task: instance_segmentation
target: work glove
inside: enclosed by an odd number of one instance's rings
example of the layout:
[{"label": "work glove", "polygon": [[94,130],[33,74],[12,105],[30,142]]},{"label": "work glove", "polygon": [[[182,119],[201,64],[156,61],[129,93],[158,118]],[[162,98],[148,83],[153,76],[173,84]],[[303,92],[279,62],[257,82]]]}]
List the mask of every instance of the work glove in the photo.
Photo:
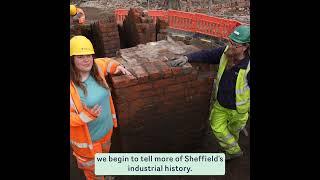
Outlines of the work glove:
[{"label": "work glove", "polygon": [[169,62],[170,66],[176,67],[179,66],[181,67],[182,66],[188,62],[188,58],[186,56],[182,56],[177,59]]}]

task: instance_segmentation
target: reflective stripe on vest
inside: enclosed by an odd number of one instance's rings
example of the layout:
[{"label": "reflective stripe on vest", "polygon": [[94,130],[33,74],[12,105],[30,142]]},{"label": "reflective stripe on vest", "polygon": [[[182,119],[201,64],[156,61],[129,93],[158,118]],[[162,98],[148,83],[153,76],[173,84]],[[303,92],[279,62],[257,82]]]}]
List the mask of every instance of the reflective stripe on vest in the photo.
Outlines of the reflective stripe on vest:
[{"label": "reflective stripe on vest", "polygon": [[113,63],[111,62],[108,64],[107,71],[109,74],[111,71],[111,67],[112,69]]},{"label": "reflective stripe on vest", "polygon": [[224,52],[226,52],[229,47],[227,46],[225,49],[220,59],[219,67],[217,75],[217,82],[215,84],[216,88],[215,89],[215,96],[217,99],[217,95],[219,87],[220,80],[227,64],[226,55],[225,56]]},{"label": "reflective stripe on vest", "polygon": [[230,148],[237,147],[238,145],[238,143],[236,141],[232,143],[226,147],[227,149]]},{"label": "reflective stripe on vest", "polygon": [[223,140],[226,142],[230,139],[234,137],[229,133],[225,138],[224,136]]},{"label": "reflective stripe on vest", "polygon": [[236,105],[239,106],[247,103],[250,102],[250,99],[246,100],[240,102],[236,102]]},{"label": "reflective stripe on vest", "polygon": [[112,118],[116,118],[116,114],[112,114]]},{"label": "reflective stripe on vest", "polygon": [[109,88],[109,86],[106,82],[105,79],[104,75],[105,77],[105,75],[99,65],[97,65],[99,73],[100,73],[101,78],[102,78],[104,83],[107,88]]},{"label": "reflective stripe on vest", "polygon": [[79,114],[79,113],[71,96],[70,97],[70,106],[74,108],[73,109],[76,111],[77,115],[78,113],[80,118],[83,122],[87,123],[91,121],[92,119],[87,116],[87,115],[82,112]]},{"label": "reflective stripe on vest", "polygon": [[70,143],[75,146],[79,148],[88,148],[92,150],[93,149],[93,145],[92,144],[84,143],[78,143],[72,140],[70,140]]},{"label": "reflective stripe on vest", "polygon": [[84,122],[87,123],[93,120],[87,116],[87,115],[82,112],[79,114],[80,119]]},{"label": "reflective stripe on vest", "polygon": [[84,162],[82,161],[78,161],[79,165],[83,167],[89,167],[94,165],[95,161],[95,159],[92,160]]},{"label": "reflective stripe on vest", "polygon": [[244,88],[239,90],[236,90],[236,95],[245,93],[245,91],[250,90],[250,88],[247,83],[246,83]]},{"label": "reflective stripe on vest", "polygon": [[[240,113],[245,113],[249,111],[250,105],[250,87],[248,86],[246,70],[240,69],[240,72],[239,70],[236,86],[236,92],[238,92],[238,94],[236,94],[236,103],[237,111]],[[247,67],[248,69],[249,67],[249,63]]]},{"label": "reflective stripe on vest", "polygon": [[73,109],[77,112],[75,113],[78,113],[78,111],[75,105],[71,96],[70,97],[70,106],[74,108]]}]

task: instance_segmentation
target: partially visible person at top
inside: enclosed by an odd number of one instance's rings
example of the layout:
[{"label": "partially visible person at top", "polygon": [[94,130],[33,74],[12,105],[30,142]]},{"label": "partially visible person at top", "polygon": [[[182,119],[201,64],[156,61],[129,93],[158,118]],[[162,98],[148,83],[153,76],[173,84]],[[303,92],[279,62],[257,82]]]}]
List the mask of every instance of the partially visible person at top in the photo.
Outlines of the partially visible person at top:
[{"label": "partially visible person at top", "polygon": [[70,5],[70,22],[71,26],[74,22],[80,23],[78,24],[83,24],[85,21],[85,15],[84,11],[80,8],[75,6],[76,5]]},{"label": "partially visible person at top", "polygon": [[173,66],[181,66],[189,62],[201,62],[211,64],[219,64],[216,83],[215,94],[216,100],[210,115],[210,123],[214,134],[218,140],[220,145],[226,156],[226,160],[242,156],[243,152],[238,143],[239,137],[239,133],[245,126],[249,116],[250,102],[250,26],[244,25],[239,25],[229,36],[229,45],[222,47],[200,51],[183,56],[169,63]]},{"label": "partially visible person at top", "polygon": [[117,121],[116,114],[109,86],[106,81],[105,76],[109,74],[119,74],[130,75],[132,74],[116,61],[108,58],[100,58],[94,59],[94,51],[93,46],[89,39],[83,36],[73,36],[70,41],[70,141],[73,153],[77,160],[78,167],[83,170],[85,175],[88,180],[99,179],[104,179],[104,176],[96,176],[94,173],[94,155],[97,153],[108,153],[110,149],[113,129],[117,127]]}]

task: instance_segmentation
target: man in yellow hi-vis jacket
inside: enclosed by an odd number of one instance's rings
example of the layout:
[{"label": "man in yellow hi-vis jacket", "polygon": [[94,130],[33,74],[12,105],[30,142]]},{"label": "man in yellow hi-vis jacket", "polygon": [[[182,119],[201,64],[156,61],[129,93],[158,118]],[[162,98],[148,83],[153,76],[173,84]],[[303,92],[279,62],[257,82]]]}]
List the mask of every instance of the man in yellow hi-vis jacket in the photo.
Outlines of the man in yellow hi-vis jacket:
[{"label": "man in yellow hi-vis jacket", "polygon": [[241,156],[243,153],[238,143],[239,133],[245,126],[249,116],[250,102],[250,27],[246,25],[240,25],[229,35],[229,46],[206,50],[204,50],[183,56],[176,60],[170,62],[172,66],[181,66],[189,62],[203,62],[211,64],[219,64],[215,92],[216,101],[213,105],[213,108],[210,115],[210,123],[214,134],[218,140],[220,145],[226,153],[226,160]]}]

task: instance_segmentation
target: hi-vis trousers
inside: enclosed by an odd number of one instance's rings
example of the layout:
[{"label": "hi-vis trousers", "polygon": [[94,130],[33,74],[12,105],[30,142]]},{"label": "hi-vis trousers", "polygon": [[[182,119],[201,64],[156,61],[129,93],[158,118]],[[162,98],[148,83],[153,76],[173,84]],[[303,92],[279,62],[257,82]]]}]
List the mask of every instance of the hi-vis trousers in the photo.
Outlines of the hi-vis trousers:
[{"label": "hi-vis trousers", "polygon": [[[73,152],[77,160],[78,168],[79,168],[83,170],[87,180],[105,180],[104,176],[96,176],[94,172],[94,165],[95,159],[93,158],[89,158],[80,156]],[[97,141],[93,143],[93,149],[95,153],[108,153],[110,150],[111,144],[112,128],[107,134],[107,135],[100,140]]]},{"label": "hi-vis trousers", "polygon": [[213,108],[210,115],[210,123],[214,134],[218,140],[219,144],[226,153],[231,154],[236,154],[241,153],[241,149],[238,143],[239,135],[240,132],[245,126],[249,116],[248,113],[241,114],[236,111],[237,110],[228,109],[223,107],[216,101],[213,106]]}]

